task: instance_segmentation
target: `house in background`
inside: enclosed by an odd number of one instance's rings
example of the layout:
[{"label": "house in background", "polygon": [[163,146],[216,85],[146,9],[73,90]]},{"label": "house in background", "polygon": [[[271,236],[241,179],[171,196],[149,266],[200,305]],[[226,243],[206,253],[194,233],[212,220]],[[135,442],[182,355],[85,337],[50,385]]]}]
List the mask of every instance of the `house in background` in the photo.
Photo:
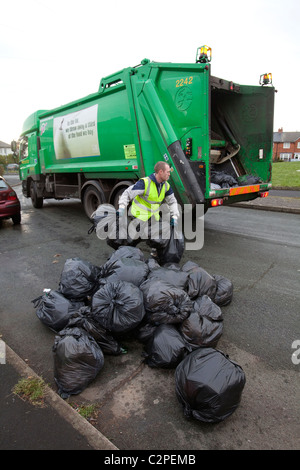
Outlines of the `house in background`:
[{"label": "house in background", "polygon": [[10,145],[5,143],[1,141],[0,142],[0,155],[5,156],[6,156],[12,153],[11,147]]},{"label": "house in background", "polygon": [[297,132],[284,132],[281,127],[278,131],[273,133],[273,161],[300,161],[300,132],[296,131]]}]

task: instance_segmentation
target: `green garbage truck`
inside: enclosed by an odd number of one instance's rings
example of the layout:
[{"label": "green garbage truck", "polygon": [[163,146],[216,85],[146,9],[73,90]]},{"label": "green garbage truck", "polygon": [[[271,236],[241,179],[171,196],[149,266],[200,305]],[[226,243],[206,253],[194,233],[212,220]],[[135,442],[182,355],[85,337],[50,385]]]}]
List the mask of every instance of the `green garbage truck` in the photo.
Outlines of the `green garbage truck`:
[{"label": "green garbage truck", "polygon": [[160,160],[166,160],[171,166],[170,183],[181,206],[187,204],[193,208],[202,203],[205,212],[210,207],[225,205],[266,196],[271,185],[274,100],[275,91],[270,74],[262,74],[257,85],[242,85],[226,79],[216,77],[211,74],[211,49],[206,45],[197,49],[195,63],[157,63],[144,58],[138,66],[126,68],[102,79],[97,92],[54,109],[36,111],[25,120],[18,145],[23,196],[31,198],[34,208],[42,208],[44,199],[79,198],[89,219],[100,203],[109,203],[117,206],[120,194],[137,180],[152,173],[155,163]]}]

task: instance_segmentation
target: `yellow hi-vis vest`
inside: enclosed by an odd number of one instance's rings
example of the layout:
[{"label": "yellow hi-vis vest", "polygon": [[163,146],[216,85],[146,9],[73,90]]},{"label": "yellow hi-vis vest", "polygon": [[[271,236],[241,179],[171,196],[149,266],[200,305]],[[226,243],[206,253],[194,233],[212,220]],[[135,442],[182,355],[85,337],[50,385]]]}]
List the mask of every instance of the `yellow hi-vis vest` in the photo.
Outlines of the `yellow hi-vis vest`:
[{"label": "yellow hi-vis vest", "polygon": [[158,194],[157,186],[154,181],[153,182],[150,177],[142,178],[144,180],[145,186],[144,194],[135,197],[132,203],[131,210],[131,214],[135,217],[143,221],[147,221],[153,214],[155,218],[158,221],[160,217],[159,213],[159,209],[165,197],[166,192],[169,190],[170,186],[168,182],[165,182],[162,187],[160,194]]}]

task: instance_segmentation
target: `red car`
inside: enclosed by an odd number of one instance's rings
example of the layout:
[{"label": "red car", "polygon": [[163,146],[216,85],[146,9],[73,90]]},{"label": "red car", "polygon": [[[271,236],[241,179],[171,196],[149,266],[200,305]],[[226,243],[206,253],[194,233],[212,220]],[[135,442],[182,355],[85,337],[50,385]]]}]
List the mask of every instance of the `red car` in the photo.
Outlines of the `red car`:
[{"label": "red car", "polygon": [[16,193],[12,188],[2,176],[0,176],[0,225],[3,219],[7,219],[11,218],[14,224],[15,225],[20,224],[21,220],[21,207],[20,202]]}]

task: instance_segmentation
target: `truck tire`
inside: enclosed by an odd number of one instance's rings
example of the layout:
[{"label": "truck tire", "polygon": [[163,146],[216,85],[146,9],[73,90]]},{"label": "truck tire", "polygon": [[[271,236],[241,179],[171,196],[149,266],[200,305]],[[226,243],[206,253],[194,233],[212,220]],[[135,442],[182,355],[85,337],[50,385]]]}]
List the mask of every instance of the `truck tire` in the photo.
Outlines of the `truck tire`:
[{"label": "truck tire", "polygon": [[32,181],[31,180],[30,189],[30,195],[33,207],[38,208],[42,208],[43,206],[43,197],[38,197],[37,193],[36,182]]},{"label": "truck tire", "polygon": [[85,212],[90,220],[92,215],[99,205],[103,204],[103,197],[101,193],[95,186],[91,185],[89,185],[84,192],[83,199],[83,204]]},{"label": "truck tire", "polygon": [[117,208],[118,210],[119,204],[119,199],[121,195],[122,195],[126,188],[122,187],[124,188],[119,189],[116,193],[113,200],[113,204],[116,210]]}]

